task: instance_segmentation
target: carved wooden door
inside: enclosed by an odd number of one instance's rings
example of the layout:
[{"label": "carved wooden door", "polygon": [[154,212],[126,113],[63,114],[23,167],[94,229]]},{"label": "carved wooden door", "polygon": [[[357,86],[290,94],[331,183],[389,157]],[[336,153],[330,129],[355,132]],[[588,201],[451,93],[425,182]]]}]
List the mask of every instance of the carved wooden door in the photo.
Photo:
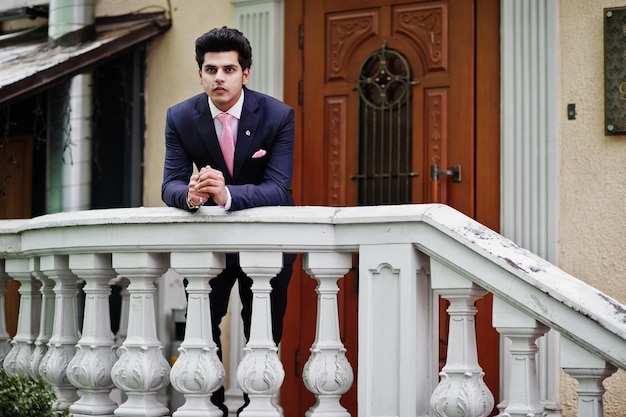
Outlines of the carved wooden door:
[{"label": "carved wooden door", "polygon": [[[478,94],[477,90],[476,39],[480,37],[476,22],[477,5],[488,2],[496,7],[488,13],[497,26],[497,1],[481,0],[402,1],[398,0],[302,0],[286,3],[286,28],[302,15],[299,42],[286,40],[286,101],[296,108],[297,137],[295,194],[298,204],[344,206],[440,202],[450,205],[472,217],[476,217],[476,180],[484,175],[476,169],[477,151],[483,148],[476,143],[477,121],[476,106]],[[315,282],[303,273],[296,272],[291,283],[286,328],[298,328],[284,335],[280,352],[286,369],[286,379],[281,392],[281,404],[287,417],[302,416],[316,401],[299,380],[315,334],[316,303]],[[357,374],[357,325],[358,291],[357,274],[354,270],[340,281],[339,305],[342,340],[347,349],[347,357]],[[356,379],[352,389],[342,397],[341,404],[356,417]],[[445,357],[447,333],[442,320],[440,356]],[[491,157],[492,164],[488,175],[498,176],[497,151]],[[497,335],[495,341],[495,373],[490,388],[497,391]],[[497,200],[492,202],[492,209],[498,210]]]}]

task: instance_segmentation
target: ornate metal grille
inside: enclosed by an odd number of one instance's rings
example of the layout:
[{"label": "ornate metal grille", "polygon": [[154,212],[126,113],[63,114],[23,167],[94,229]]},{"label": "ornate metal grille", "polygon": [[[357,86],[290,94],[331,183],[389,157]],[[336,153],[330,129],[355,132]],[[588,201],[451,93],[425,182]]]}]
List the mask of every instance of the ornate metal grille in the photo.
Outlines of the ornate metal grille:
[{"label": "ornate metal grille", "polygon": [[356,89],[358,93],[358,173],[352,178],[358,182],[358,205],[400,204],[412,202],[412,177],[418,175],[412,171],[412,130],[411,79],[410,68],[406,59],[399,52],[384,47],[371,55],[362,64]]}]

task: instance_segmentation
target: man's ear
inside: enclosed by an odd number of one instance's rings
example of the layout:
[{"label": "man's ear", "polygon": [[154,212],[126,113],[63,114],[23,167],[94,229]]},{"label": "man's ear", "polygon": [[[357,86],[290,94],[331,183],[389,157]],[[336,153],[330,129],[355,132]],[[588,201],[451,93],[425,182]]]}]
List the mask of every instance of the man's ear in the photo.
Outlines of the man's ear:
[{"label": "man's ear", "polygon": [[243,77],[242,81],[243,85],[246,85],[248,83],[250,75],[250,68],[248,68],[243,71]]},{"label": "man's ear", "polygon": [[203,82],[202,75],[202,70],[200,69],[199,68],[198,73],[200,84],[204,83]]}]

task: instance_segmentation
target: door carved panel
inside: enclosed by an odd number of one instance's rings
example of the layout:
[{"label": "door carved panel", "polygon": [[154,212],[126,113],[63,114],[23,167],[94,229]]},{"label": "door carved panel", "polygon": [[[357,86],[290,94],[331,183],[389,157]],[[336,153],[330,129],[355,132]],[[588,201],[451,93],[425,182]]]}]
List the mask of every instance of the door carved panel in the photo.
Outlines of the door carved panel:
[{"label": "door carved panel", "polygon": [[328,29],[326,50],[327,55],[326,60],[327,65],[326,74],[327,81],[347,80],[347,68],[350,63],[350,59],[358,48],[366,41],[377,36],[379,32],[379,11],[374,11],[338,13],[328,15],[326,25]]},{"label": "door carved panel", "polygon": [[437,71],[446,71],[448,64],[448,24],[447,1],[437,4],[422,5],[418,4],[393,7],[392,34],[407,37],[423,58],[424,66],[428,72]]}]

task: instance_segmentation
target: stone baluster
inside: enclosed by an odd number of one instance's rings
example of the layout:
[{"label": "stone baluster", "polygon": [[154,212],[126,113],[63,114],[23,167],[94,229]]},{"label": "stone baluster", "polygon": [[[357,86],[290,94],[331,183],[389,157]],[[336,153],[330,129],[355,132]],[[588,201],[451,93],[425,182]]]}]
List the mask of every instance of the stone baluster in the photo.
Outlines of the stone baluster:
[{"label": "stone baluster", "polygon": [[31,270],[32,274],[41,284],[40,288],[41,298],[41,311],[39,335],[35,341],[35,347],[31,357],[31,361],[29,373],[32,379],[36,379],[40,378],[40,366],[43,359],[48,350],[48,344],[53,332],[54,321],[55,297],[53,288],[55,284],[54,281],[41,272],[39,257],[31,258]]},{"label": "stone baluster", "polygon": [[[237,368],[243,357],[246,341],[243,326],[243,320],[240,314],[231,314],[229,318],[229,328],[230,332],[229,345],[228,367],[226,365],[227,375],[226,380],[229,381],[228,385],[225,391],[225,399],[224,403],[227,408],[234,411],[240,409],[244,404],[243,392],[237,383]],[[232,311],[241,311],[242,305],[238,289],[238,282],[232,287],[229,303],[229,309]],[[226,360],[226,355],[222,358]]]},{"label": "stone baluster", "polygon": [[5,302],[5,297],[6,289],[5,284],[11,279],[5,271],[5,260],[0,258],[0,366],[1,368],[5,358],[11,349],[10,341],[10,336],[7,331],[6,325]]},{"label": "stone baluster", "polygon": [[166,272],[169,266],[167,254],[159,253],[137,253],[126,252],[113,254],[113,266],[116,271],[130,281],[128,289],[130,299],[127,336],[120,349],[121,355],[111,371],[114,384],[126,394],[127,399],[115,412],[116,416],[132,417],[136,416],[147,417],[161,417],[169,414],[169,409],[157,400],[158,391],[167,386],[169,382],[170,366],[163,353],[163,347],[157,337],[155,307],[155,297],[156,287],[154,281]]},{"label": "stone baluster", "polygon": [[117,275],[111,266],[111,254],[71,254],[70,259],[70,268],[74,273],[85,281],[84,291],[85,295],[84,316],[82,329],[82,335],[76,347],[76,354],[68,365],[67,374],[69,381],[82,392],[82,397],[69,407],[73,416],[112,416],[117,405],[109,396],[114,385],[111,376],[113,366],[117,359],[114,348],[114,343],[110,320],[109,298],[111,291],[109,282]]},{"label": "stone baluster", "polygon": [[173,417],[192,417],[196,416],[221,417],[223,412],[210,401],[211,394],[223,384],[225,377],[225,369],[217,354],[217,346],[213,340],[209,295],[211,291],[209,281],[220,273],[225,268],[225,259],[224,254],[216,253],[177,253],[171,253],[171,267],[188,280],[188,284],[186,288],[188,295],[186,328],[184,340],[178,350],[180,353],[171,371],[171,383],[176,390],[184,394],[185,402],[179,409],[172,414]]},{"label": "stone baluster", "polygon": [[126,277],[119,276],[113,280],[113,283],[121,287],[120,293],[121,301],[119,324],[118,330],[114,337],[116,348],[119,348],[123,343],[127,337],[129,312],[130,298],[128,290],[129,281]]},{"label": "stone baluster", "polygon": [[[130,299],[129,294],[127,289],[129,282],[127,278],[118,275],[118,276],[111,281],[111,285],[116,285],[120,287],[119,297],[120,295],[120,310],[119,315],[118,330],[114,335],[114,349],[117,357],[119,357],[120,353],[119,347],[121,347],[126,338],[127,334],[129,310]],[[111,397],[117,404],[120,404],[127,400],[127,396],[119,388],[115,387],[112,392]]]},{"label": "stone baluster", "polygon": [[433,290],[451,303],[447,310],[450,317],[447,361],[440,374],[441,379],[431,397],[431,410],[438,417],[464,416],[469,417],[484,417],[490,414],[494,407],[494,398],[483,380],[484,373],[477,360],[477,353],[475,323],[475,317],[476,313],[475,302],[484,296],[487,292],[448,267],[431,258],[431,280]]},{"label": "stone baluster", "polygon": [[544,407],[540,402],[539,383],[537,373],[536,355],[538,351],[536,340],[547,332],[549,328],[519,310],[513,306],[497,297],[494,297],[493,306],[493,325],[500,334],[510,340],[509,350],[511,357],[505,376],[508,381],[507,403],[502,415],[513,417],[525,417],[529,415],[543,415]]},{"label": "stone baluster", "polygon": [[340,337],[337,295],[339,288],[336,282],[349,271],[352,265],[352,253],[309,253],[304,256],[304,268],[309,275],[317,281],[316,293],[318,294],[317,309],[316,337],[311,349],[311,355],[304,366],[303,377],[306,388],[315,395],[317,400],[315,405],[306,412],[306,417],[349,417],[350,415],[340,403],[341,396],[346,393],[352,385],[354,378],[352,367],[346,358],[345,349]]},{"label": "stone baluster", "polygon": [[39,322],[41,310],[41,299],[39,290],[41,283],[32,277],[30,260],[26,258],[8,258],[5,263],[6,273],[16,281],[20,283],[19,291],[20,297],[20,301],[17,330],[12,342],[12,348],[5,358],[3,366],[9,375],[29,376],[31,359],[34,348],[34,343],[39,331]]},{"label": "stone baluster", "polygon": [[70,361],[74,357],[76,344],[79,338],[77,310],[77,278],[69,268],[69,257],[65,255],[47,255],[40,258],[41,273],[52,279],[56,283],[53,289],[55,296],[55,301],[53,329],[49,342],[48,349],[41,362],[39,371],[43,380],[52,386],[57,396],[57,409],[65,409],[78,399],[76,388],[70,383],[67,377],[67,367]]},{"label": "stone baluster", "polygon": [[578,416],[593,417],[604,417],[602,397],[605,391],[603,384],[604,379],[616,372],[617,368],[594,355],[590,352],[566,338],[567,337],[561,337],[561,366],[566,373],[578,381],[576,389],[578,396],[578,401],[577,412]]},{"label": "stone baluster", "polygon": [[249,394],[250,404],[241,412],[240,417],[280,417],[281,413],[272,402],[273,395],[278,392],[284,379],[284,369],[278,357],[278,349],[273,340],[272,333],[271,308],[270,298],[271,290],[270,280],[279,273],[283,265],[282,253],[270,252],[240,252],[240,263],[243,270],[253,281],[252,287],[253,299],[250,338],[244,349],[244,356],[237,369],[237,379],[244,393]]}]

